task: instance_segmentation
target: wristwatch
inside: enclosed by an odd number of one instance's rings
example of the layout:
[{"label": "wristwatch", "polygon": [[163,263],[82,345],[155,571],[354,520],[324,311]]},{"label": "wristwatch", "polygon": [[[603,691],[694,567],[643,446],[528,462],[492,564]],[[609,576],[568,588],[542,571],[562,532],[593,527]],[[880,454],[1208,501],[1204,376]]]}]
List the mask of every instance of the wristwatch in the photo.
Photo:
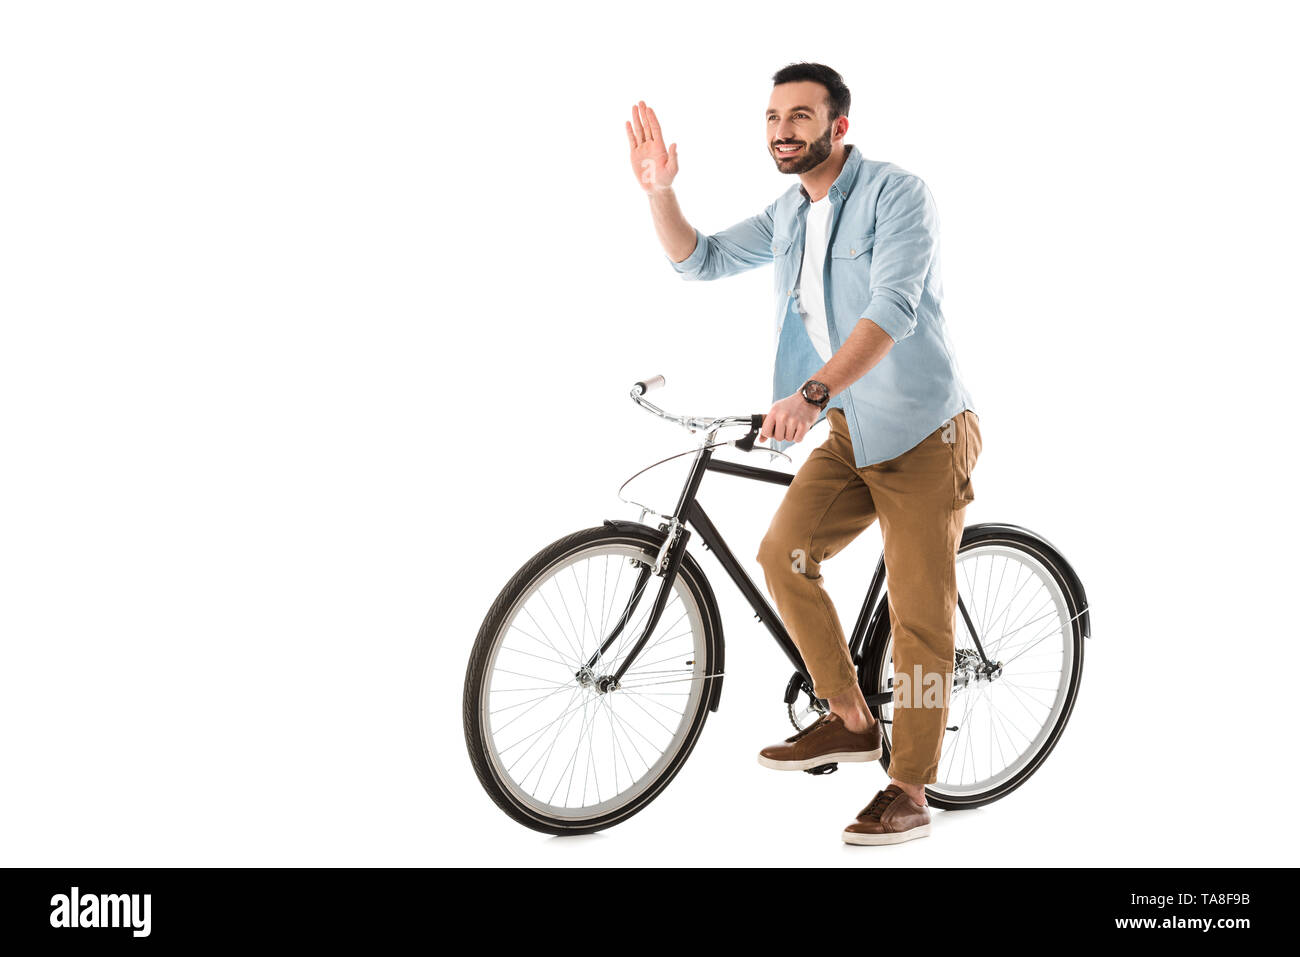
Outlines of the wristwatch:
[{"label": "wristwatch", "polygon": [[808,402],[822,409],[828,404],[830,396],[829,388],[826,384],[816,380],[810,379],[800,389],[801,396]]}]

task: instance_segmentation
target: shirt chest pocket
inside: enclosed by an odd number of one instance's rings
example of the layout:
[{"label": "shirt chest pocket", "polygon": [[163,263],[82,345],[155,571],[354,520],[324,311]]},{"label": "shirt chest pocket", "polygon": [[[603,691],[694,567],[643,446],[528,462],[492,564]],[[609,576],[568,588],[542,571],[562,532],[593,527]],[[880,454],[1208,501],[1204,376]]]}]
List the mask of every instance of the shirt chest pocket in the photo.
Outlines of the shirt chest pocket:
[{"label": "shirt chest pocket", "polygon": [[783,296],[790,295],[794,280],[792,257],[794,250],[793,239],[789,237],[775,236],[772,241],[772,250],[774,266],[774,287],[779,294]]},{"label": "shirt chest pocket", "polygon": [[872,252],[874,241],[874,230],[865,234],[852,232],[835,239],[830,248],[830,268],[833,293],[837,299],[846,296],[850,308],[861,308],[870,298]]}]

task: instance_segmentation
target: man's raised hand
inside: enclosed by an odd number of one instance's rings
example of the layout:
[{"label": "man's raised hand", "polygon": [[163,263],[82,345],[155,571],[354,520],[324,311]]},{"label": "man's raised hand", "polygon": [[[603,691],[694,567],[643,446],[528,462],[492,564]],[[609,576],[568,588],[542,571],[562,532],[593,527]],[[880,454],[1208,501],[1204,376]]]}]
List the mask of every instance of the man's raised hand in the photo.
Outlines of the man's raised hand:
[{"label": "man's raised hand", "polygon": [[669,188],[678,171],[676,143],[666,148],[658,121],[652,109],[646,106],[644,101],[639,101],[633,108],[631,121],[625,123],[631,154],[631,163],[642,189],[648,193]]}]

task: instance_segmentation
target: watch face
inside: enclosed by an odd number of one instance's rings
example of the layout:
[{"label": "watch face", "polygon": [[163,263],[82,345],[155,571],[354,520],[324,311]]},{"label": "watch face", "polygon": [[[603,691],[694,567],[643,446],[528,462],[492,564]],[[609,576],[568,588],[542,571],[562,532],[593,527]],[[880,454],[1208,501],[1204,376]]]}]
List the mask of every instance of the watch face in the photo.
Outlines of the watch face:
[{"label": "watch face", "polygon": [[826,386],[819,382],[810,382],[805,384],[802,390],[805,399],[818,404],[824,404],[828,399],[828,390]]}]

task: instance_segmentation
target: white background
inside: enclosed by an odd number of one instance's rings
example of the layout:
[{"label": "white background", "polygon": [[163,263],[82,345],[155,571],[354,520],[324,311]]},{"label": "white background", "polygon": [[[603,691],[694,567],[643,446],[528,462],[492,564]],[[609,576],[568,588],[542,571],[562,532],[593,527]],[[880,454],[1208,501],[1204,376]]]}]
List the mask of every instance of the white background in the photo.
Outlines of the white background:
[{"label": "white background", "polygon": [[[568,4],[226,3],[7,3],[0,21],[0,863],[12,865],[454,864],[1284,864],[1295,860],[1295,383],[1297,220],[1293,30],[1285,4]],[[847,140],[924,178],[940,208],[946,313],[984,434],[968,522],[1006,520],[1036,529],[1064,550],[1086,583],[1094,627],[1076,713],[1045,767],[1009,798],[974,812],[938,813],[932,838],[891,848],[846,848],[839,833],[886,778],[875,763],[821,778],[763,770],[754,753],[790,733],[779,698],[791,669],[706,552],[726,623],[728,681],[695,753],[665,794],[629,822],[590,838],[553,839],[515,825],[486,798],[467,759],[460,717],[463,676],[478,625],[502,585],[529,556],[567,531],[638,513],[614,496],[624,477],[695,440],[634,408],[626,391],[638,377],[667,375],[656,400],[675,413],[742,415],[770,406],[770,273],[765,269],[714,284],[682,282],[667,265],[629,161],[623,123],[643,97],[679,146],[678,194],[689,221],[710,233],[759,211],[790,184],[767,157],[762,116],[777,68],[807,58],[838,68],[854,94]],[[782,490],[712,475],[699,495],[748,569]],[[874,527],[825,568],[841,617],[851,623],[880,543]],[[668,466],[628,493],[669,508],[683,472]],[[824,425],[793,450],[796,467],[825,435]]]}]

